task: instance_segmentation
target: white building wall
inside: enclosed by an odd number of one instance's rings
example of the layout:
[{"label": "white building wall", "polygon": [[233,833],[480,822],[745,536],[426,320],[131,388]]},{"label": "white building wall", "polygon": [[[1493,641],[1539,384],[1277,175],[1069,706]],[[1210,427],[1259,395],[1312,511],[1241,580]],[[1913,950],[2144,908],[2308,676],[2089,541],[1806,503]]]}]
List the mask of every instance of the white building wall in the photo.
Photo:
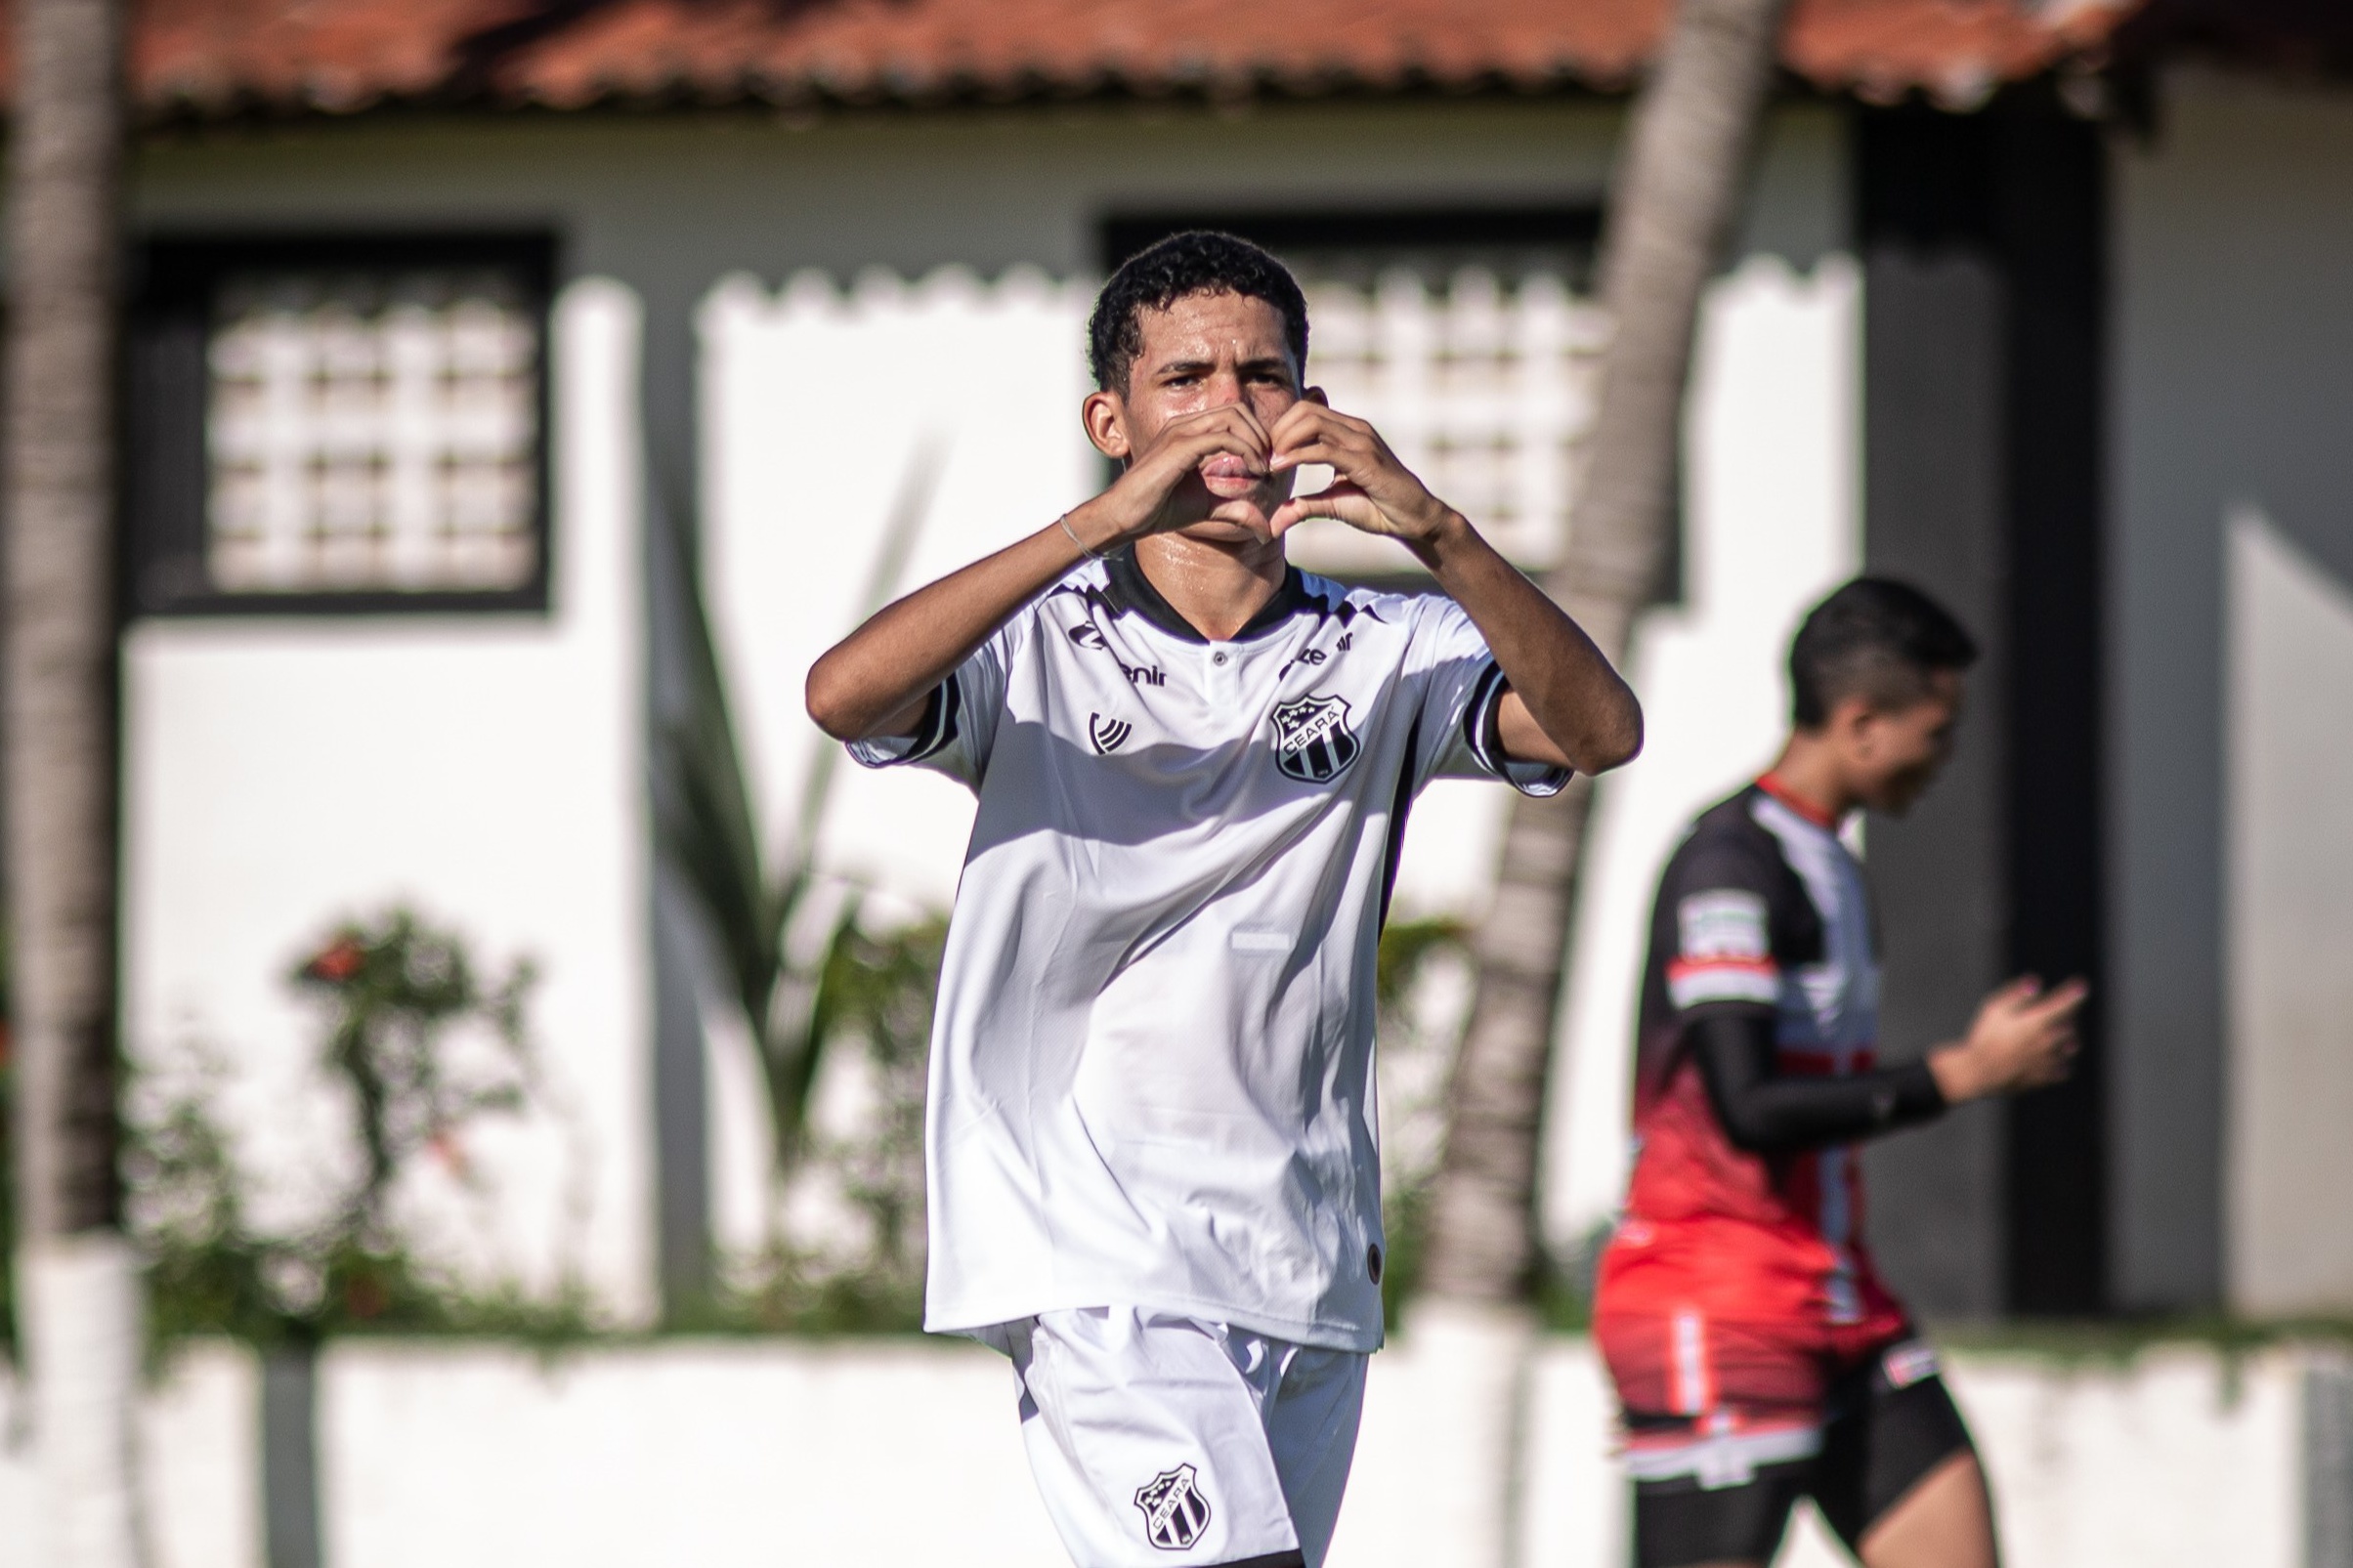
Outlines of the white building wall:
[{"label": "white building wall", "polygon": [[[950,907],[973,818],[973,798],[959,784],[914,768],[870,772],[856,767],[806,719],[801,697],[811,662],[883,602],[1023,536],[1091,494],[1100,464],[1081,432],[1077,409],[1089,387],[1082,351],[1091,288],[1019,268],[991,284],[961,269],[944,269],[913,284],[877,270],[843,292],[821,274],[804,274],[774,295],[747,275],[723,281],[701,315],[706,408],[706,587],[771,851],[780,862],[815,799],[823,868],[886,921]],[[712,1010],[711,1086],[714,1216],[722,1246],[749,1250],[763,1240],[770,1138],[755,1093],[757,1067],[740,1019]],[[912,545],[894,581],[878,577],[895,511],[916,510]]]},{"label": "white building wall", "polygon": [[[1108,212],[1597,200],[1619,118],[1606,105],[1534,103],[1273,108],[1242,114],[1022,113],[948,120],[841,119],[805,131],[749,120],[377,122],[193,137],[144,153],[134,184],[141,222],[168,230],[554,227],[568,267],[621,276],[645,302],[648,427],[658,443],[700,388],[714,600],[772,829],[779,833],[812,738],[799,709],[807,660],[847,624],[877,524],[923,428],[946,443],[939,507],[907,572],[916,581],[1045,521],[1088,491],[1099,471],[1076,422],[1095,225]],[[488,954],[532,951],[547,965],[542,1036],[634,1096],[646,1066],[640,817],[611,809],[610,780],[638,787],[637,760],[578,766],[571,735],[636,746],[638,669],[566,599],[555,620],[151,624],[139,628],[134,720],[133,1015],[149,1036],[201,1026],[288,1079],[305,1036],[276,978],[319,921],[402,891],[470,925]],[[1571,1235],[1612,1201],[1624,1152],[1622,1073],[1647,884],[1687,809],[1731,788],[1765,759],[1779,707],[1776,644],[1805,594],[1852,561],[1852,269],[1844,262],[1846,155],[1840,115],[1814,106],[1775,114],[1742,248],[1753,259],[1716,290],[1694,420],[1692,599],[1646,631],[1634,673],[1651,708],[1651,755],[1604,793],[1572,1007],[1571,1111],[1554,1119],[1555,1231]],[[946,902],[969,812],[951,785],[845,774],[827,823],[829,863],[896,894],[900,910]],[[1424,797],[1400,869],[1399,910],[1477,915],[1490,883],[1505,792],[1450,784]],[[762,1129],[746,1044],[722,1003],[708,1008],[721,1227],[739,1242],[755,1221]],[[599,1114],[598,1202],[647,1207],[650,1118],[616,1085]],[[548,669],[550,705],[522,728],[490,732],[508,665]],[[372,809],[370,832],[296,839],[284,830],[324,817],[327,780]],[[641,1219],[594,1227],[605,1256],[644,1259]],[[578,848],[554,874],[600,877],[595,889],[540,880],[539,846],[559,836]],[[344,706],[296,707],[331,677],[353,681]],[[564,988],[592,974],[614,988],[604,1006]],[[959,382],[958,353],[989,360],[976,388]],[[1768,591],[1736,597],[1718,588],[1745,570]],[[619,837],[592,841],[568,795]],[[556,559],[568,574],[584,559],[563,532]]]},{"label": "white building wall", "polygon": [[1694,815],[1769,766],[1787,723],[1786,647],[1807,608],[1859,568],[1861,270],[1836,252],[1800,274],[1775,257],[1754,257],[1712,286],[1704,306],[1686,424],[1686,599],[1640,620],[1628,673],[1644,701],[1647,733],[1644,755],[1601,783],[1574,935],[1562,1068],[1556,1075],[1547,1186],[1547,1231],[1556,1248],[1571,1248],[1616,1208],[1628,1171],[1632,1039],[1656,877]]},{"label": "white building wall", "polygon": [[2315,560],[2251,508],[2231,518],[2228,551],[2228,952],[2234,1077],[2228,1124],[2228,1260],[2235,1305],[2264,1315],[2332,1316],[2353,1302],[2353,1226],[2341,1203],[2353,1183],[2353,582]]},{"label": "white building wall", "polygon": [[[961,1341],[681,1341],[543,1355],[520,1347],[356,1341],[333,1348],[321,1365],[319,1435],[325,1560],[335,1568],[503,1568],[522,1561],[617,1568],[684,1561],[720,1568],[862,1562],[1032,1568],[1063,1561],[1020,1451],[1012,1378],[1003,1357]],[[2278,1349],[2232,1357],[2199,1345],[2159,1345],[2129,1358],[2075,1360],[2015,1352],[1961,1353],[1947,1372],[1977,1436],[1998,1504],[2003,1561],[2028,1568],[2304,1568],[2305,1390],[2314,1372],[2342,1364],[2317,1352]],[[201,1345],[170,1367],[142,1416],[149,1523],[158,1568],[261,1568],[255,1362],[242,1349]],[[1625,1562],[1626,1480],[1615,1459],[1607,1382],[1588,1341],[1562,1337],[1541,1344],[1527,1385],[1528,1468],[1520,1483],[1513,1568],[1617,1568]],[[1433,1495],[1432,1419],[1449,1408],[1444,1370],[1408,1335],[1374,1359],[1354,1470],[1330,1560],[1333,1568],[1422,1568],[1457,1546],[1432,1530],[1457,1500]],[[1784,1568],[1831,1568],[1845,1561],[1817,1520],[1805,1516],[1781,1558]],[[0,1445],[0,1503],[29,1497],[29,1450]],[[31,1568],[19,1532],[0,1531],[0,1568]],[[0,1377],[0,1412],[19,1395]]]},{"label": "white building wall", "polygon": [[2340,1197],[2353,1173],[2343,1130],[2353,1099],[2345,953],[2353,948],[2353,816],[2340,782],[2353,774],[2353,684],[2344,679],[2346,595],[2353,590],[2353,310],[2344,285],[2353,244],[2353,94],[2197,73],[2168,76],[2152,137],[2117,149],[2110,580],[2109,890],[2116,1279],[2124,1305],[2159,1307],[2225,1302],[2248,1313],[2342,1311],[2353,1305],[2353,1223]]},{"label": "white building wall", "polygon": [[[1614,1207],[1625,1176],[1627,1068],[1648,904],[1656,872],[1690,817],[1769,762],[1786,709],[1782,654],[1804,609],[1857,568],[1860,275],[1840,250],[1843,147],[1834,123],[1818,118],[1784,130],[1755,228],[1812,261],[1807,268],[1760,251],[1710,292],[1690,412],[1685,603],[1645,618],[1631,673],[1646,701],[1651,742],[1644,758],[1604,784],[1576,942],[1547,1182],[1555,1239],[1573,1242]],[[861,616],[885,515],[920,445],[933,441],[948,460],[903,589],[1012,540],[1093,491],[1102,470],[1078,422],[1090,283],[1017,269],[993,285],[951,268],[914,283],[872,270],[845,293],[808,274],[772,297],[747,276],[720,285],[702,314],[712,548],[706,566],[771,824],[792,823],[820,742],[798,704],[809,662]],[[962,789],[928,775],[837,775],[824,822],[828,864],[915,907],[947,905],[971,817]],[[1413,814],[1396,895],[1401,912],[1477,915],[1488,893],[1508,794],[1491,786],[1461,783],[1433,787]],[[736,1246],[755,1240],[764,1130],[744,1104],[753,1070],[741,1033],[715,1019],[714,1118],[722,1229]],[[937,375],[941,364],[970,366],[986,397]]]},{"label": "white building wall", "polygon": [[267,1179],[264,1220],[307,1213],[321,1163],[336,1154],[346,1113],[318,1088],[323,1019],[286,981],[338,918],[376,913],[399,902],[463,932],[488,969],[526,955],[540,969],[529,1015],[546,1074],[546,1110],[523,1122],[487,1116],[465,1136],[463,1154],[501,1197],[481,1205],[442,1168],[425,1169],[406,1198],[438,1245],[487,1284],[508,1275],[539,1290],[575,1272],[614,1315],[636,1319],[649,1309],[646,853],[636,414],[637,306],[626,288],[593,278],[571,285],[556,305],[551,342],[554,578],[548,614],[147,620],[127,636],[124,682],[126,1035],[133,1054],[158,1063],[196,1043],[232,1064],[225,1104],[247,1162]]}]

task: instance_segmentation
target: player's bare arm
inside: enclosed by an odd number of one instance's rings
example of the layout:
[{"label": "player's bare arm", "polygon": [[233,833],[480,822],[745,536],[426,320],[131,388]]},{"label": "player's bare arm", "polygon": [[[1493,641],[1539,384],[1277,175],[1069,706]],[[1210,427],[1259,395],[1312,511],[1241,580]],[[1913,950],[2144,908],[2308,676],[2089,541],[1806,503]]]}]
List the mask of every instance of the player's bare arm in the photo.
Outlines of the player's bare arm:
[{"label": "player's bare arm", "polygon": [[1226,403],[1176,416],[1102,495],[1017,542],[892,603],[829,652],[811,669],[806,688],[806,710],[823,731],[840,741],[914,734],[930,692],[1006,620],[1070,571],[1085,550],[1098,554],[1138,537],[1201,521],[1213,504],[1197,476],[1220,457],[1262,475],[1269,451],[1268,434],[1255,413],[1243,403]]},{"label": "player's bare arm", "polygon": [[1643,736],[1642,710],[1632,691],[1576,623],[1485,541],[1465,518],[1432,493],[1394,455],[1370,423],[1331,409],[1313,392],[1282,415],[1272,428],[1272,466],[1278,473],[1315,462],[1333,467],[1336,481],[1322,492],[1286,501],[1271,518],[1277,534],[1308,517],[1327,516],[1405,543],[1477,626],[1511,686],[1498,713],[1501,740],[1512,758],[1598,773],[1622,765],[1640,751]]}]

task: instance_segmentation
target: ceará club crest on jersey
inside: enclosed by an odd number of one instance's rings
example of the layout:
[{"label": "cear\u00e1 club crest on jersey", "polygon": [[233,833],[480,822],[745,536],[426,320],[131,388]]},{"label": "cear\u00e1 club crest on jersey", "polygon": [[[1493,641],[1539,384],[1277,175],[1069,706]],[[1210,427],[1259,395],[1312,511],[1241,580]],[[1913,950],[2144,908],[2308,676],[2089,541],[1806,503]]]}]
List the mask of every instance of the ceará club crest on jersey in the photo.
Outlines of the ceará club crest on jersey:
[{"label": "cear\u00e1 club crest on jersey", "polygon": [[1273,742],[1277,768],[1287,777],[1312,784],[1328,783],[1347,769],[1360,753],[1361,742],[1349,726],[1350,708],[1345,698],[1308,696],[1274,707],[1272,714],[1275,731]]},{"label": "cear\u00e1 club crest on jersey", "polygon": [[1211,1517],[1209,1503],[1197,1485],[1197,1470],[1192,1464],[1180,1464],[1156,1476],[1136,1492],[1134,1503],[1144,1513],[1146,1536],[1152,1546],[1165,1550],[1185,1550],[1199,1540]]}]

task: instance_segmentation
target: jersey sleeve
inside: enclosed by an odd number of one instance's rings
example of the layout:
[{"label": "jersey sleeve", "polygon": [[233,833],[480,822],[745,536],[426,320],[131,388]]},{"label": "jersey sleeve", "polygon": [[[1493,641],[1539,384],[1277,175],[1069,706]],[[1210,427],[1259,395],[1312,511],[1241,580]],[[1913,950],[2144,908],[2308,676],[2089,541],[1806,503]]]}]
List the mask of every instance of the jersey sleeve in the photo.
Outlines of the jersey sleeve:
[{"label": "jersey sleeve", "polygon": [[1418,784],[1438,778],[1486,778],[1503,780],[1528,795],[1549,797],[1568,784],[1570,771],[1541,763],[1512,760],[1504,751],[1499,732],[1500,704],[1510,686],[1471,616],[1451,600],[1433,595],[1422,603],[1407,653],[1407,677],[1420,683],[1422,695],[1418,714]]},{"label": "jersey sleeve", "polygon": [[847,743],[852,759],[870,769],[913,764],[953,778],[977,792],[985,774],[1003,702],[1020,616],[981,644],[959,668],[932,690],[913,737],[880,737]]},{"label": "jersey sleeve", "polygon": [[1672,945],[1663,975],[1668,1000],[1679,1015],[1727,1010],[1770,1015],[1775,1007],[1785,954],[1777,951],[1774,903],[1782,879],[1768,858],[1729,835],[1699,835],[1689,842],[1671,867],[1664,891],[1668,905],[1665,936]]},{"label": "jersey sleeve", "polygon": [[1892,1068],[1841,1074],[1791,1076],[1779,1073],[1774,1020],[1716,1005],[1694,1019],[1687,1035],[1717,1117],[1733,1145],[1752,1154],[1775,1154],[1855,1141],[1933,1120],[1947,1110],[1947,1101],[1927,1061],[1916,1060]]}]

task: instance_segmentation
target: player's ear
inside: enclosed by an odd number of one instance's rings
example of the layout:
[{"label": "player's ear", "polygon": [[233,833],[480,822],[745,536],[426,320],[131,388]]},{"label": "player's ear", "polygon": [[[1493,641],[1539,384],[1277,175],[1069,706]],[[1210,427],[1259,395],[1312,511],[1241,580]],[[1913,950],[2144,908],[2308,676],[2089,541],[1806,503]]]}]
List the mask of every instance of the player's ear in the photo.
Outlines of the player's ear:
[{"label": "player's ear", "polygon": [[1861,760],[1869,761],[1875,749],[1882,715],[1870,699],[1862,695],[1850,694],[1835,700],[1823,727],[1843,748]]},{"label": "player's ear", "polygon": [[1106,456],[1115,460],[1124,460],[1133,456],[1133,444],[1128,428],[1128,417],[1123,398],[1115,391],[1097,390],[1087,397],[1082,405],[1082,418],[1091,443]]},{"label": "player's ear", "polygon": [[1303,401],[1309,402],[1326,407],[1330,407],[1330,401],[1324,389],[1319,386],[1307,386],[1302,394]]}]

